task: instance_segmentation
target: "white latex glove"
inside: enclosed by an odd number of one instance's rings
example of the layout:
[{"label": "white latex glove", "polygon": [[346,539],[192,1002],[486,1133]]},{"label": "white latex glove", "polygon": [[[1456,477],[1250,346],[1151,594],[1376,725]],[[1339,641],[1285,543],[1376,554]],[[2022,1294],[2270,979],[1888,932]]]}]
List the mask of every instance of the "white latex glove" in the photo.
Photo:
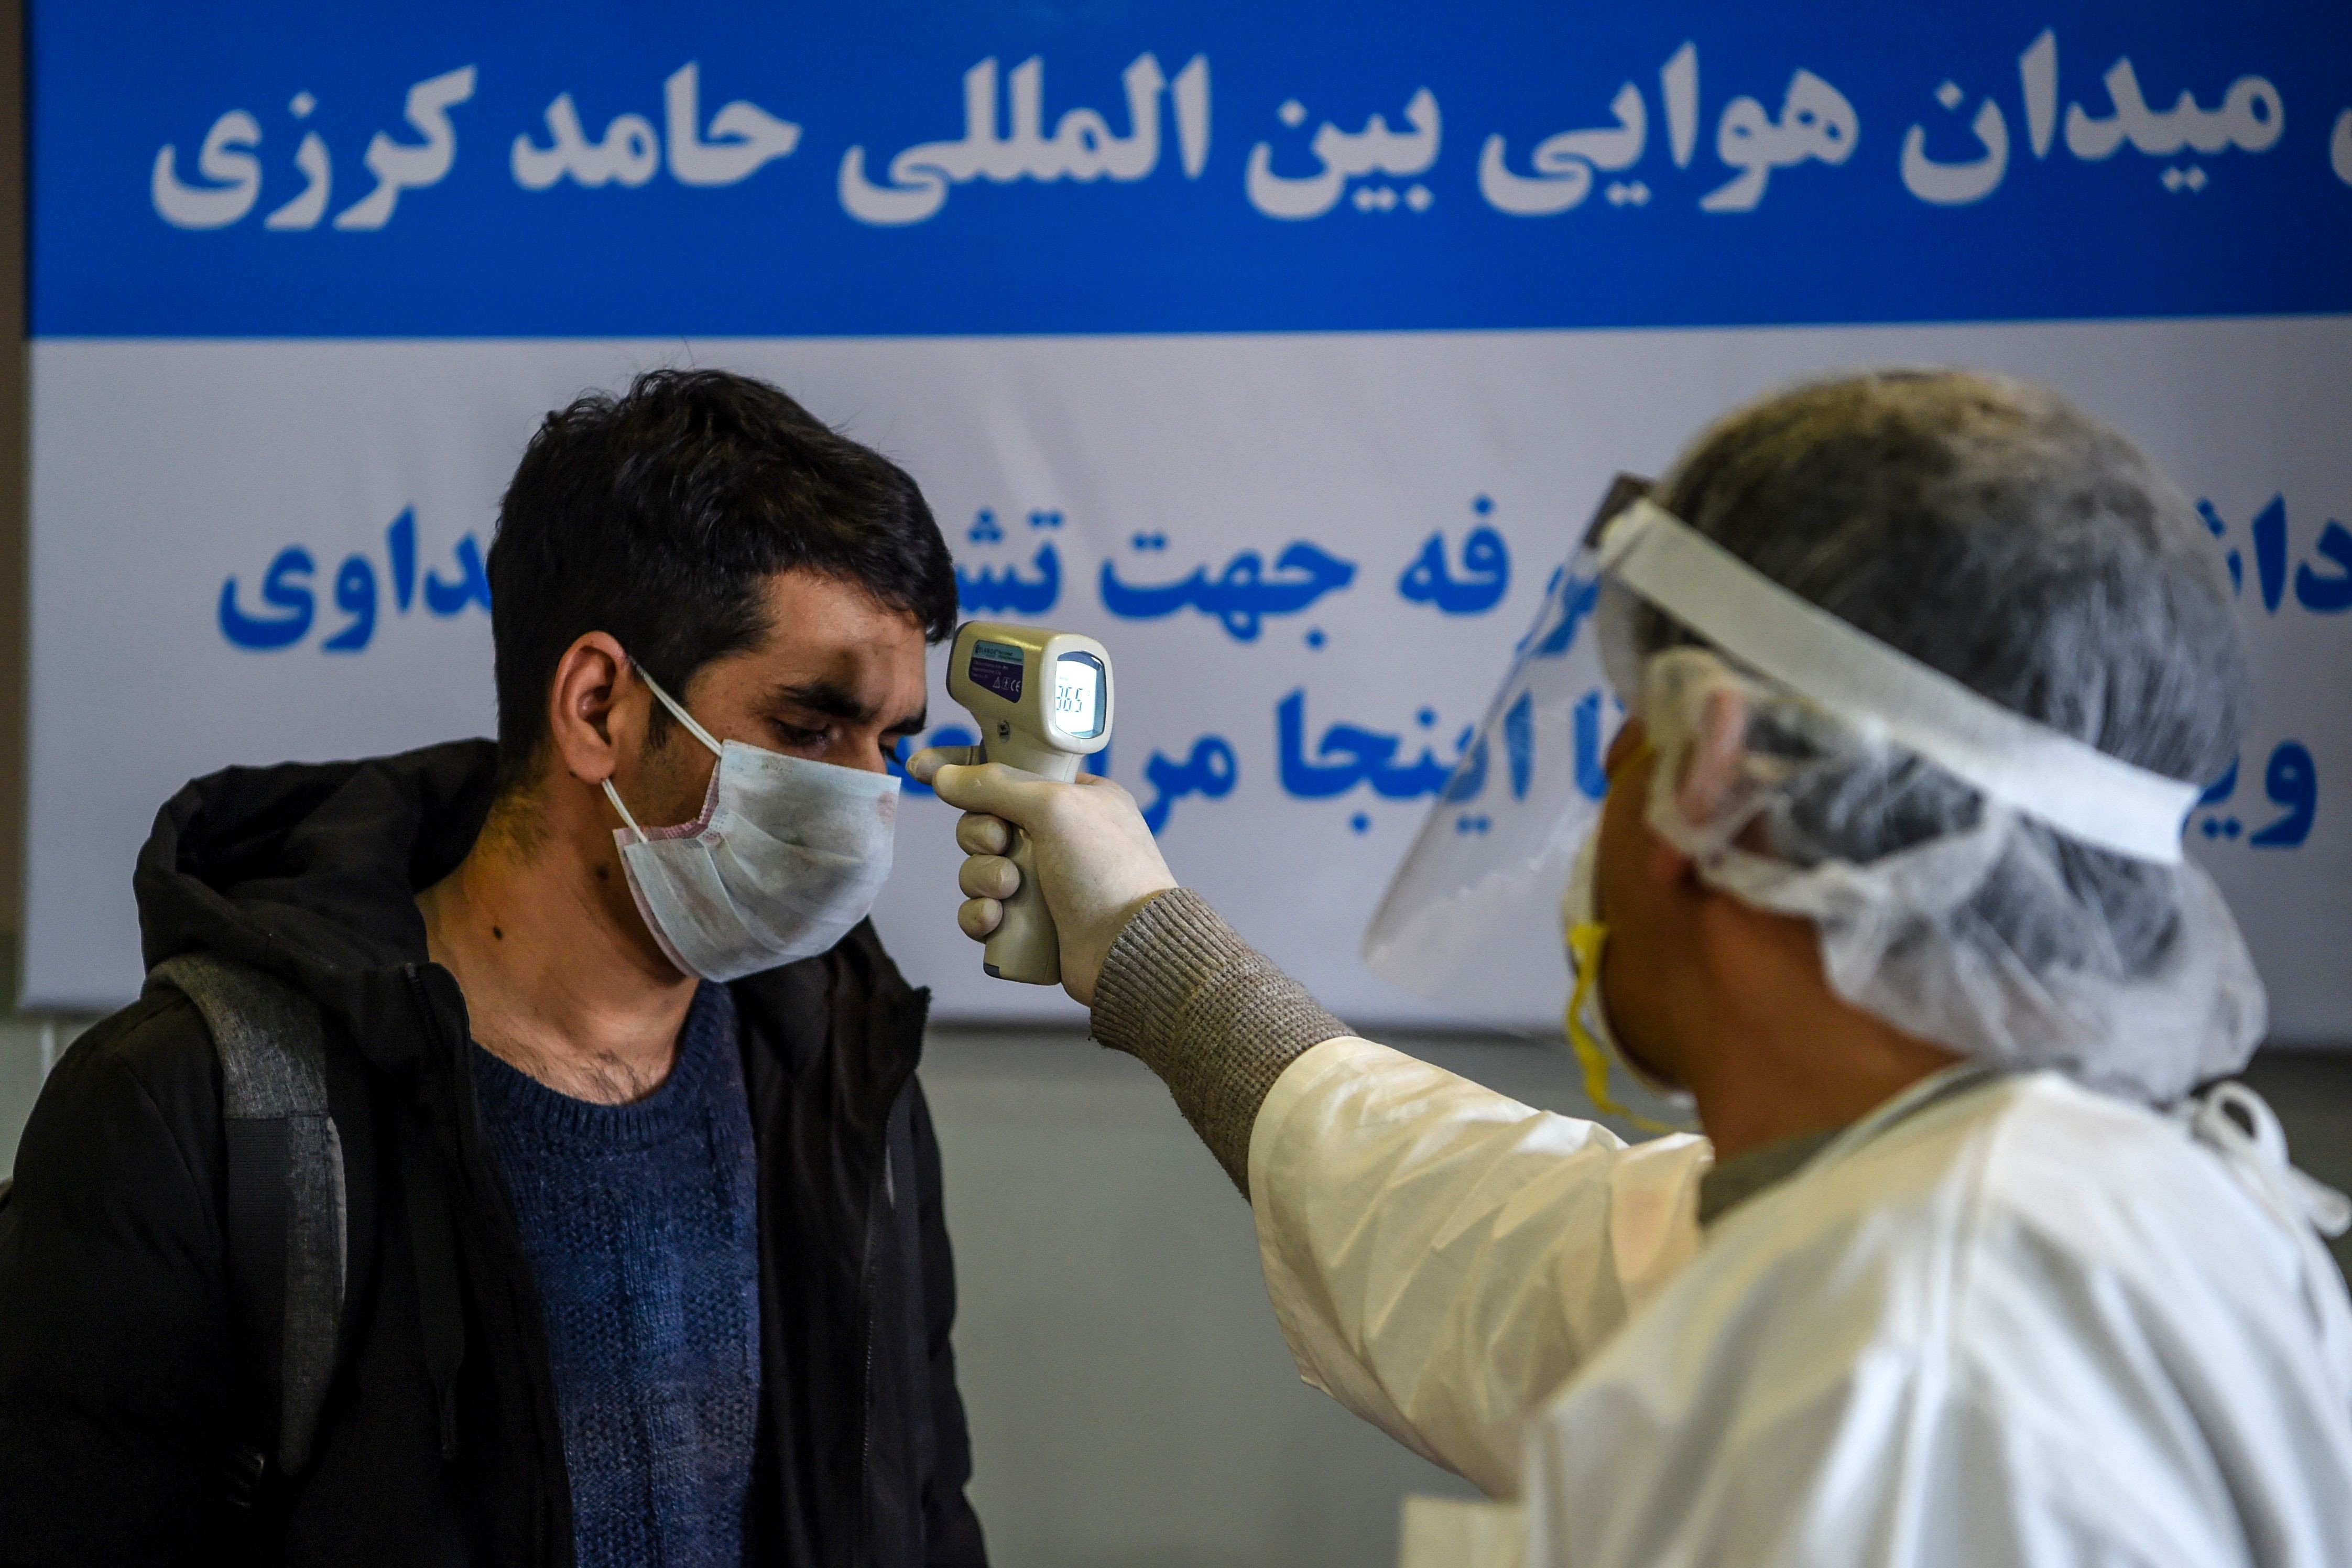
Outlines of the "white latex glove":
[{"label": "white latex glove", "polygon": [[1019,888],[1019,870],[1006,854],[1011,847],[1011,823],[1025,830],[1033,842],[1039,886],[1057,930],[1063,987],[1076,1001],[1090,1005],[1102,963],[1129,920],[1150,900],[1177,886],[1130,794],[1107,778],[1085,774],[1066,784],[996,763],[968,765],[966,748],[932,748],[918,752],[905,764],[910,776],[933,787],[940,798],[965,811],[957,829],[957,844],[968,854],[958,880],[968,899],[958,910],[959,926],[970,939],[984,942],[1002,921],[1002,903]]}]

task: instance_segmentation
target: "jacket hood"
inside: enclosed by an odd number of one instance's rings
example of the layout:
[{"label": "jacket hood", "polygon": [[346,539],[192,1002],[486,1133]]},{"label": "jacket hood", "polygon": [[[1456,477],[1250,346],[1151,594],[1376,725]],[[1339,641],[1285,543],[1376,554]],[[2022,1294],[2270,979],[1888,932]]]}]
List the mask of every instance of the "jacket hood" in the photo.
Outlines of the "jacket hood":
[{"label": "jacket hood", "polygon": [[411,971],[427,961],[425,931],[414,894],[448,874],[469,850],[488,814],[497,756],[493,742],[472,739],[357,762],[230,768],[191,782],[161,808],[133,878],[147,967],[188,952],[210,952],[276,974],[316,999],[380,1066],[396,1067],[415,1050]]}]

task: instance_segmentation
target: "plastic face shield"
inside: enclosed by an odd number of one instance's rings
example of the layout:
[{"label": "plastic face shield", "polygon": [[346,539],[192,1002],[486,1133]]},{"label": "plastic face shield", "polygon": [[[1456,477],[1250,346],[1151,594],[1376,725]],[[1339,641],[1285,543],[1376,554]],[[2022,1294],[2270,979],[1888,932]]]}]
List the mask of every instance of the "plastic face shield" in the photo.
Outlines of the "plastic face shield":
[{"label": "plastic face shield", "polygon": [[[2074,841],[2162,867],[2181,866],[2180,830],[2198,787],[2142,770],[2000,706],[1802,599],[1648,500],[1647,481],[1621,478],[1559,574],[1470,748],[1392,881],[1365,938],[1364,955],[1374,973],[1472,1021],[1542,1027],[1565,1005],[1570,977],[1557,914],[1558,900],[1608,785],[1602,761],[1629,705],[1638,710],[1645,696],[1633,620],[1646,601],[1701,637],[1725,679],[1750,680],[1850,752],[1893,747],[1923,759],[1983,795],[1988,845],[2000,824],[2027,817]],[[1756,879],[1728,839],[1737,825],[1677,823],[1653,800],[1645,820],[1702,860],[1702,873],[1733,891]],[[1679,701],[1654,721],[1652,740],[1668,750],[1684,716]],[[1814,912],[1759,883],[1742,893],[1764,907]],[[1906,1026],[1955,1043],[1968,1028],[1905,1016]],[[2214,945],[2236,949],[2233,927]],[[1965,879],[1949,879],[1952,897],[1965,893]]]},{"label": "plastic face shield", "polygon": [[1612,604],[1611,652],[1603,649],[1599,542],[1608,523],[1650,489],[1649,481],[1620,475],[1577,547],[1551,579],[1534,625],[1515,649],[1513,663],[1467,750],[1394,876],[1368,931],[1362,949],[1369,967],[1387,981],[1475,1022],[1511,1027],[1557,1026],[1568,999],[1571,979],[1559,923],[1559,902],[1580,843],[1597,816],[1607,784],[1604,758],[1626,711],[1616,680],[1633,680],[1630,616]]}]

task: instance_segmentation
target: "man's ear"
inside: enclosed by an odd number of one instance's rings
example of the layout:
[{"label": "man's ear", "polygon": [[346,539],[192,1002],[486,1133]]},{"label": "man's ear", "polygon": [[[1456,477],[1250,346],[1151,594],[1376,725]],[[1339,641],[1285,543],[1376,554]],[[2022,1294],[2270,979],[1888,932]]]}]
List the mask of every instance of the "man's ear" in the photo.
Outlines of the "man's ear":
[{"label": "man's ear", "polygon": [[615,638],[602,631],[583,634],[561,657],[550,687],[548,721],[551,745],[564,771],[586,784],[596,785],[614,775],[622,755],[636,753],[646,734],[650,697],[643,682],[635,679],[626,655]]}]

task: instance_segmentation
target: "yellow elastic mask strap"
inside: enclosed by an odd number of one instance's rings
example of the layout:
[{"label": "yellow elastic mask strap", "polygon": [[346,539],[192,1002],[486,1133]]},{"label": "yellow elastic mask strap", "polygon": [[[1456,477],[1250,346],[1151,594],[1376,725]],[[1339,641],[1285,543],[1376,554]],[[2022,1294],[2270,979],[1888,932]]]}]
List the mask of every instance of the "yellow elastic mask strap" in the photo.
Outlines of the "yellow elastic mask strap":
[{"label": "yellow elastic mask strap", "polygon": [[1640,1114],[1618,1101],[1611,1092],[1609,1054],[1583,1023],[1585,1005],[1595,998],[1602,951],[1609,932],[1606,924],[1589,921],[1570,926],[1565,936],[1576,967],[1576,980],[1564,1019],[1567,1037],[1580,1063],[1588,1097],[1599,1112],[1618,1118],[1643,1131],[1665,1134],[1681,1129]]}]

